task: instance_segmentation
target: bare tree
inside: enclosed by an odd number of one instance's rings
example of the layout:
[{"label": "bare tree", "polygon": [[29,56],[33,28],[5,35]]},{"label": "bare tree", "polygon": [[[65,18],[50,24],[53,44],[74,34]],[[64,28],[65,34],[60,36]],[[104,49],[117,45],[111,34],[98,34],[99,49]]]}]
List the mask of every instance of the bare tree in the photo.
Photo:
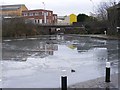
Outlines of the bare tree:
[{"label": "bare tree", "polygon": [[97,10],[96,11],[97,17],[99,20],[103,20],[103,21],[107,20],[107,9],[115,5],[116,4],[115,0],[109,0],[105,2],[101,2],[98,6]]}]

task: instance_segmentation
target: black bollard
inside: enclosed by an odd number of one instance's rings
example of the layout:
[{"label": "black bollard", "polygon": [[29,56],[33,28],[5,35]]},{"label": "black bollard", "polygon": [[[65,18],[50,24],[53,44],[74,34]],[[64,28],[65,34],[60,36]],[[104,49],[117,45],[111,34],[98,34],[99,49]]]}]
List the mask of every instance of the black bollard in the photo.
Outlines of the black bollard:
[{"label": "black bollard", "polygon": [[67,76],[62,76],[61,79],[61,90],[67,90]]},{"label": "black bollard", "polygon": [[110,62],[106,62],[106,73],[105,82],[110,82]]},{"label": "black bollard", "polygon": [[63,73],[61,77],[61,90],[67,90],[67,79],[66,70],[62,70],[62,74]]}]

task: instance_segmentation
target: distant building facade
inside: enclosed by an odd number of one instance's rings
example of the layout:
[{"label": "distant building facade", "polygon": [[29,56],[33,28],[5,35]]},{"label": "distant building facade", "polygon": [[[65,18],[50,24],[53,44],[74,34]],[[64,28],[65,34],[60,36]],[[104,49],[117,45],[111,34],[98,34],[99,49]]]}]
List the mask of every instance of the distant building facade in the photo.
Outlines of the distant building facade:
[{"label": "distant building facade", "polygon": [[16,5],[4,5],[0,6],[0,15],[2,15],[4,17],[15,17],[22,16],[22,11],[28,10],[26,6],[23,4],[20,4]]},{"label": "distant building facade", "polygon": [[117,33],[118,32],[117,28],[120,27],[120,3],[117,4],[112,7],[111,7],[107,10],[108,14],[109,28],[110,31],[108,31],[109,34],[109,32],[113,33]]},{"label": "distant building facade", "polygon": [[40,9],[36,10],[28,10],[26,6],[23,4],[19,4],[17,5],[4,5],[0,6],[0,15],[4,18],[14,18],[18,17],[16,18],[21,17],[19,18],[23,17],[27,23],[30,22],[36,24],[57,24],[57,14],[53,14],[53,11]]},{"label": "distant building facade", "polygon": [[26,20],[30,21],[35,24],[56,24],[57,22],[57,14],[53,14],[53,11],[40,9],[38,10],[27,10],[22,12],[22,15]]},{"label": "distant building facade", "polygon": [[72,23],[77,22],[77,16],[75,14],[71,14],[68,16],[59,16],[58,19],[58,24],[69,25],[74,24]]}]

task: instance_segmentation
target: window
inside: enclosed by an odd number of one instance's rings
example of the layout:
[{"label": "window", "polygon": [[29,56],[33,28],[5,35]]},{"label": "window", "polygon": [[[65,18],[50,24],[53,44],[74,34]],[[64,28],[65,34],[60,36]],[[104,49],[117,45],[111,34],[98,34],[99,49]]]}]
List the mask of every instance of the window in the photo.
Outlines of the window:
[{"label": "window", "polygon": [[49,12],[50,17],[51,16],[51,12]]},{"label": "window", "polygon": [[39,24],[39,19],[38,22]]},{"label": "window", "polygon": [[42,15],[44,15],[44,12],[42,10]]},{"label": "window", "polygon": [[23,16],[27,16],[27,13],[23,13]]},{"label": "window", "polygon": [[29,16],[33,16],[33,13],[29,13]]},{"label": "window", "polygon": [[55,17],[56,20],[57,18],[57,16],[53,16]]},{"label": "window", "polygon": [[42,23],[42,19],[39,19],[39,23],[41,24]]},{"label": "window", "polygon": [[33,13],[33,16],[35,16],[35,13]]},{"label": "window", "polygon": [[40,15],[36,12],[35,15],[36,16]]},{"label": "window", "polygon": [[42,20],[42,23],[44,23],[44,20]]},{"label": "window", "polygon": [[40,17],[42,14],[42,12],[39,12]]},{"label": "window", "polygon": [[46,12],[46,16],[48,16],[48,12]]},{"label": "window", "polygon": [[36,19],[34,22],[36,23]]}]

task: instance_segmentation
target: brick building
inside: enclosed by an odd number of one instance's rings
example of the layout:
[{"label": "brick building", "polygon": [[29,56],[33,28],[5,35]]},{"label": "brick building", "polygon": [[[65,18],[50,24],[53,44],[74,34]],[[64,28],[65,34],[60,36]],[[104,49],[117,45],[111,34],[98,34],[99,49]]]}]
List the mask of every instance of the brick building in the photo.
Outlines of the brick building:
[{"label": "brick building", "polygon": [[28,10],[26,6],[23,4],[19,4],[17,5],[4,5],[0,6],[0,15],[2,15],[4,17],[17,17],[15,16],[19,17],[17,16],[22,16],[22,11]]},{"label": "brick building", "polygon": [[40,9],[38,10],[27,10],[22,12],[23,17],[28,21],[26,22],[30,21],[35,24],[56,24],[57,22],[57,14],[53,14],[53,11]]}]

